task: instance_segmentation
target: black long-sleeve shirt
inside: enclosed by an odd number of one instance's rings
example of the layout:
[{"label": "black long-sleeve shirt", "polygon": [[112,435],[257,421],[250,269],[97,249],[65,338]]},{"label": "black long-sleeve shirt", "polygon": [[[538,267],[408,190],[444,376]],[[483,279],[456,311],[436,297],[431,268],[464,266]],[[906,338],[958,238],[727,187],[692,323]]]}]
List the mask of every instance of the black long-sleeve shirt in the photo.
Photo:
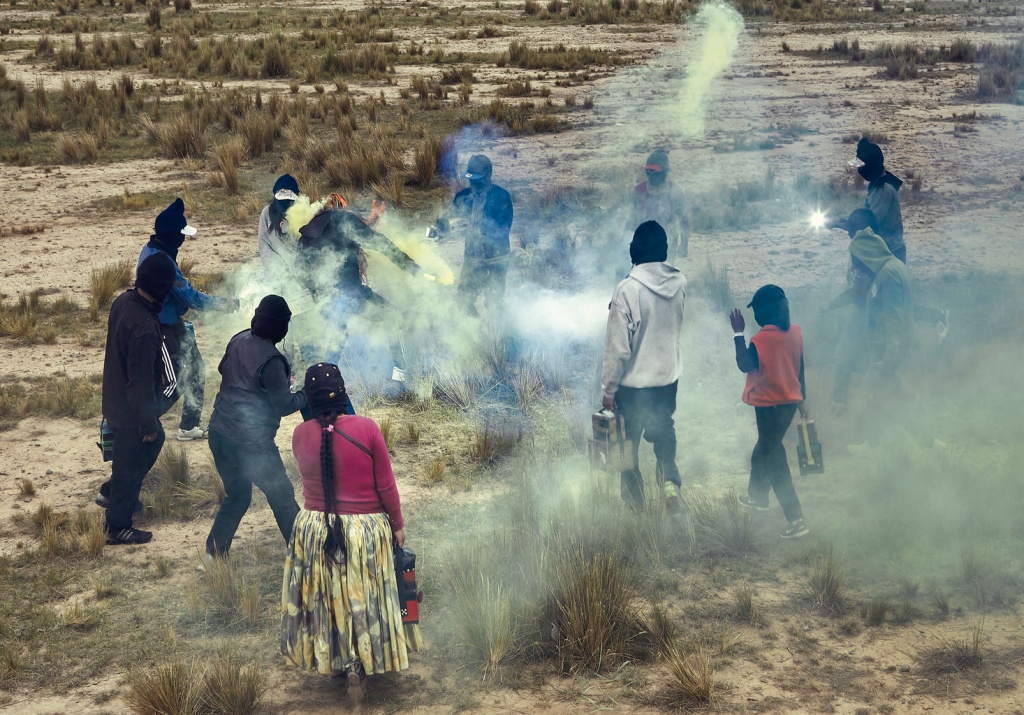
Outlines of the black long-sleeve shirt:
[{"label": "black long-sleeve shirt", "polygon": [[[736,363],[739,370],[745,374],[759,369],[759,360],[756,348],[752,341],[748,346],[743,336],[737,335],[734,338],[736,354]],[[801,354],[799,373],[799,380],[802,398],[806,399],[805,371],[804,359]]]},{"label": "black long-sleeve shirt", "polygon": [[176,387],[176,379],[170,357],[165,348],[158,316],[160,306],[147,300],[133,290],[124,293],[115,300],[109,314],[102,387],[102,413],[112,427],[119,429],[137,428],[141,436],[157,432],[159,418],[173,403]]}]

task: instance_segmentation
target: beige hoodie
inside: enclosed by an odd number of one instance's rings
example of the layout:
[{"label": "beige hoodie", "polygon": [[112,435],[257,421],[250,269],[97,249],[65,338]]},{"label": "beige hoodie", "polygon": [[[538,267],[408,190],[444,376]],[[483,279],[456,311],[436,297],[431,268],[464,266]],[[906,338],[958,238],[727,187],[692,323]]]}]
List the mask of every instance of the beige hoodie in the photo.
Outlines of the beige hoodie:
[{"label": "beige hoodie", "polygon": [[682,373],[681,338],[686,281],[680,270],[665,262],[635,265],[626,278],[617,285],[610,302],[602,381],[605,396],[613,397],[620,386],[636,388],[665,386],[677,381]]}]

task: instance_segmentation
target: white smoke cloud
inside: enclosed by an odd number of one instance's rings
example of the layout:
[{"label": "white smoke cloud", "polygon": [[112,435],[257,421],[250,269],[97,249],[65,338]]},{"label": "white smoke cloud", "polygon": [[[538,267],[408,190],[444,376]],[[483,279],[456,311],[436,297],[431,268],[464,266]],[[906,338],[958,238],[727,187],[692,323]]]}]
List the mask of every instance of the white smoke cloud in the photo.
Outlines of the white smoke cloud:
[{"label": "white smoke cloud", "polygon": [[744,26],[743,18],[735,8],[722,2],[703,3],[690,26],[699,34],[697,49],[688,67],[685,79],[676,101],[676,109],[678,113],[678,128],[686,138],[697,138],[703,136],[705,127],[706,103],[712,88],[733,61]]}]

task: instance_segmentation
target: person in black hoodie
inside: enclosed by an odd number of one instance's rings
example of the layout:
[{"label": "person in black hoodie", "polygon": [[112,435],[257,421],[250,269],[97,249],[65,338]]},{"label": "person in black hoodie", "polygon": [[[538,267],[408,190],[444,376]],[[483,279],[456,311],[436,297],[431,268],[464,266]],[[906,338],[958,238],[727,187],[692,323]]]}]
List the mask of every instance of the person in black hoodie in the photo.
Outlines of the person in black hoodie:
[{"label": "person in black hoodie", "polygon": [[112,475],[105,488],[107,544],[142,544],[151,540],[153,533],[133,528],[133,517],[143,480],[156,461],[164,442],[164,432],[158,418],[173,404],[176,394],[176,377],[158,317],[158,313],[175,280],[175,264],[166,256],[161,254],[148,257],[138,266],[135,289],[124,293],[115,300],[109,314],[102,387],[102,414],[113,431]]},{"label": "person in black hoodie", "polygon": [[458,290],[460,300],[471,315],[477,315],[476,300],[483,295],[485,310],[492,313],[498,309],[503,298],[510,259],[510,232],[513,221],[513,204],[508,191],[492,182],[492,162],[483,154],[470,157],[465,176],[470,185],[456,194],[447,213],[437,221],[437,228],[442,236],[450,231],[450,219],[461,219],[464,226],[464,260],[459,281]]},{"label": "person in black hoodie", "polygon": [[[877,233],[885,242],[891,253],[903,263],[907,264],[907,250],[904,241],[904,231],[899,197],[898,192],[904,182],[884,168],[884,155],[880,147],[865,137],[858,142],[855,159],[851,164],[857,166],[858,173],[868,184],[868,191],[864,207],[873,214]],[[841,219],[831,222],[828,226],[848,231],[848,220]]]},{"label": "person in black hoodie", "polygon": [[206,543],[207,553],[212,556],[226,555],[238,526],[250,504],[253,484],[260,488],[270,504],[280,531],[286,542],[290,539],[293,524],[299,508],[274,439],[282,418],[306,407],[305,392],[292,393],[290,389],[291,368],[286,358],[275,346],[287,336],[291,312],[284,298],[270,294],[262,299],[251,322],[251,329],[240,332],[230,340],[219,366],[222,380],[210,421],[209,442],[217,470],[225,487],[226,496],[216,515]]}]

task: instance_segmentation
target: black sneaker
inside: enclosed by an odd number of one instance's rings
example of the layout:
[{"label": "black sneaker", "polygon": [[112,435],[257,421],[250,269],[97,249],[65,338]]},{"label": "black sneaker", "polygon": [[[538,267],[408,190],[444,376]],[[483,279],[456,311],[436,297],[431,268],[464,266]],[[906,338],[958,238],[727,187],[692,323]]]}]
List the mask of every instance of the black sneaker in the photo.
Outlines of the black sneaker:
[{"label": "black sneaker", "polygon": [[129,527],[107,533],[107,545],[114,545],[127,544],[131,545],[148,543],[152,538],[152,532],[136,529],[132,527]]},{"label": "black sneaker", "polygon": [[764,512],[769,510],[769,504],[765,502],[758,502],[746,495],[739,495],[737,499],[739,504],[743,507],[757,511]]}]

